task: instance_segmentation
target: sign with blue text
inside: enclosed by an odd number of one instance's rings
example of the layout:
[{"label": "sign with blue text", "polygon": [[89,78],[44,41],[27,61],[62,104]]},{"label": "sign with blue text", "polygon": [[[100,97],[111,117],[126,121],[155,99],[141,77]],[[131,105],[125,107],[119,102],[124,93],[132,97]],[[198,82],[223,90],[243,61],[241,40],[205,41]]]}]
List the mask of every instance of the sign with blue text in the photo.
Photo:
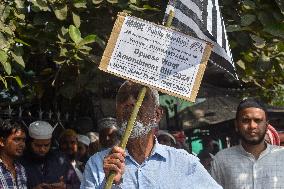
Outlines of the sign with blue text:
[{"label": "sign with blue text", "polygon": [[119,14],[114,26],[109,40],[101,61],[99,68],[114,75],[155,88],[165,93],[194,102],[211,52],[212,47],[210,43],[189,36],[165,27],[123,14]]}]

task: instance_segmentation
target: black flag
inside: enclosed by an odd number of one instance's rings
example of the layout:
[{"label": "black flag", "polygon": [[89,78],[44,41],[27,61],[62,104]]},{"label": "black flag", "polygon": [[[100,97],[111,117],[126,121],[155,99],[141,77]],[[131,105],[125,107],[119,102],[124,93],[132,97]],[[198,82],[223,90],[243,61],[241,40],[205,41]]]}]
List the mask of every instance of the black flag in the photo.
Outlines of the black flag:
[{"label": "black flag", "polygon": [[172,21],[172,27],[179,31],[197,38],[199,38],[212,43],[214,46],[210,57],[209,62],[229,75],[238,80],[236,73],[235,68],[227,38],[226,32],[223,20],[220,11],[218,0],[170,0],[166,10],[165,19],[166,20],[171,9],[174,13],[173,23]]}]

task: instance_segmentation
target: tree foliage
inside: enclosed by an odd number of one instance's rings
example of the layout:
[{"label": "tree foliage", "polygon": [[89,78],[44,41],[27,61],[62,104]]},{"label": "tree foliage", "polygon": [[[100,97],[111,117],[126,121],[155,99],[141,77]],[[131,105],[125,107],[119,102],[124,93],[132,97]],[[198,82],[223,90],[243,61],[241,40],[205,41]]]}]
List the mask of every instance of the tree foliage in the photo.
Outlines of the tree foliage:
[{"label": "tree foliage", "polygon": [[[142,0],[2,0],[0,4],[0,65],[0,84],[3,90],[1,94],[15,100],[21,101],[37,99],[44,99],[51,108],[56,108],[54,104],[66,102],[70,104],[69,108],[73,108],[72,100],[77,99],[82,102],[82,98],[89,95],[96,96],[101,96],[106,89],[112,87],[112,77],[99,71],[97,67],[106,44],[118,12],[122,11],[161,24],[167,1]],[[283,104],[284,88],[283,83],[284,73],[283,56],[284,45],[283,40],[284,36],[283,7],[280,1],[259,0],[253,1],[248,0],[240,1],[227,0],[221,2],[227,28],[230,33],[229,37],[235,62],[237,63],[238,73],[245,87],[253,90],[253,95],[258,95],[268,102],[277,105]]]},{"label": "tree foliage", "polygon": [[222,1],[223,5],[223,14],[227,25],[227,32],[231,32],[229,34],[230,43],[238,70],[238,74],[243,83],[245,89],[247,87],[246,95],[258,96],[267,102],[271,104],[284,106],[284,10],[283,3],[278,0],[273,1],[267,0],[249,0],[239,1],[228,0]]},{"label": "tree foliage", "polygon": [[47,96],[52,100],[64,99],[69,101],[83,94],[100,95],[102,89],[100,84],[109,78],[98,71],[97,67],[109,36],[118,11],[124,11],[146,19],[151,18],[162,20],[162,15],[159,11],[162,6],[162,2],[146,1],[141,2],[133,0],[47,0],[6,0],[1,2],[0,9],[1,22],[0,39],[1,48],[0,52],[1,70],[1,80],[5,90],[9,97],[16,95],[22,98],[19,100],[34,99],[41,99]]}]

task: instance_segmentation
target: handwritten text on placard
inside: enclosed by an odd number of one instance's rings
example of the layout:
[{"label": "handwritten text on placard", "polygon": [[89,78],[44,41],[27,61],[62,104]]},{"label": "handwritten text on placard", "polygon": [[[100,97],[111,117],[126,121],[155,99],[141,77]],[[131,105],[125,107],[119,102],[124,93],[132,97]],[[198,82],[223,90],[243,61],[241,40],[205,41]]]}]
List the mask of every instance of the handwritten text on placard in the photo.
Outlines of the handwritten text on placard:
[{"label": "handwritten text on placard", "polygon": [[126,16],[124,21],[109,63],[107,69],[107,70],[129,78],[137,80],[182,96],[189,97],[193,87],[194,83],[205,48],[206,42],[186,36],[174,31],[163,29],[165,28],[131,17]]}]

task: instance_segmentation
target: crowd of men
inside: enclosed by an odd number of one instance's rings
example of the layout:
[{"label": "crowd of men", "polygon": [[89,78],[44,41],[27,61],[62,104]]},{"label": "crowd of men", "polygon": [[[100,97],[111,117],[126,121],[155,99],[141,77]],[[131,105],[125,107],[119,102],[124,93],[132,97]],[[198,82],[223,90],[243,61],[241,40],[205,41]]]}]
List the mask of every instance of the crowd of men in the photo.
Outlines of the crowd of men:
[{"label": "crowd of men", "polygon": [[154,189],[158,188],[165,189],[171,188],[218,189],[284,189],[284,148],[277,145],[279,141],[273,135],[277,134],[269,124],[269,119],[265,108],[260,101],[252,99],[243,100],[238,106],[235,121],[235,129],[240,139],[240,144],[220,151],[216,155],[209,140],[205,149],[197,157],[183,149],[177,148],[177,138],[165,131],[157,131],[163,112],[159,105],[159,94],[154,88],[148,88],[143,102],[137,117],[125,150],[118,146],[121,135],[125,130],[139,93],[143,86],[126,80],[119,89],[116,99],[116,118],[104,118],[98,122],[98,134],[94,132],[79,134],[71,129],[66,129],[59,135],[59,148],[53,148],[53,134],[54,128],[46,121],[36,121],[30,124],[27,130],[19,122],[11,120],[2,120],[0,127],[0,189],[99,189],[104,188],[109,172],[115,172],[112,188],[143,189]]}]

